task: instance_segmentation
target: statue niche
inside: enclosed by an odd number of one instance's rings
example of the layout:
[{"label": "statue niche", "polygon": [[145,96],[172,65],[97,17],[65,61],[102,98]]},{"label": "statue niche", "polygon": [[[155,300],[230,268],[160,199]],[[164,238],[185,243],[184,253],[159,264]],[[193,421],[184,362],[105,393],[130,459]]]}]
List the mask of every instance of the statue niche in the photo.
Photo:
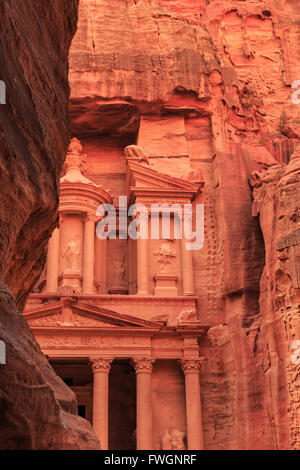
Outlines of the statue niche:
[{"label": "statue niche", "polygon": [[124,295],[128,294],[128,279],[127,256],[127,246],[126,241],[124,244],[124,240],[109,240],[109,251],[111,255],[109,259],[108,269],[109,279],[109,294],[117,294]]},{"label": "statue niche", "polygon": [[80,272],[80,244],[78,240],[72,240],[67,243],[67,244],[63,253],[64,274],[79,274]]},{"label": "statue niche", "polygon": [[176,251],[171,249],[173,248],[166,242],[167,243],[162,243],[158,250],[154,251],[153,254],[157,257],[157,261],[160,267],[159,274],[165,273],[169,273],[171,268],[174,263],[174,261],[176,258]]},{"label": "statue niche", "polygon": [[153,251],[153,255],[157,259],[156,263],[159,268],[155,275],[153,277],[155,283],[155,287],[154,294],[160,296],[178,296],[178,274],[176,265],[177,253],[170,244],[174,242],[171,240],[167,241],[167,240],[161,244],[157,250]]}]

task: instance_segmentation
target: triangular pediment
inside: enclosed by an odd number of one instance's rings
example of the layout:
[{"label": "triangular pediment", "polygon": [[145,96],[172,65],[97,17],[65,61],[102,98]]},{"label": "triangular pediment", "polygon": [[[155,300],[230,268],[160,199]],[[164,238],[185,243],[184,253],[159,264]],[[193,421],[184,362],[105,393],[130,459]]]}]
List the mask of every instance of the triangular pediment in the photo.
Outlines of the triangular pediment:
[{"label": "triangular pediment", "polygon": [[132,328],[136,328],[155,329],[160,327],[160,323],[152,322],[104,309],[91,304],[76,301],[69,299],[37,307],[23,314],[31,328],[55,327],[60,328],[70,328],[74,327],[89,328],[106,328],[110,329],[123,327]]},{"label": "triangular pediment", "polygon": [[129,162],[128,165],[127,184],[129,192],[135,190],[144,189],[148,191],[157,191],[180,192],[189,193],[191,197],[195,197],[203,186],[203,183],[194,183],[162,173],[152,168],[148,165],[144,165],[134,162]]}]

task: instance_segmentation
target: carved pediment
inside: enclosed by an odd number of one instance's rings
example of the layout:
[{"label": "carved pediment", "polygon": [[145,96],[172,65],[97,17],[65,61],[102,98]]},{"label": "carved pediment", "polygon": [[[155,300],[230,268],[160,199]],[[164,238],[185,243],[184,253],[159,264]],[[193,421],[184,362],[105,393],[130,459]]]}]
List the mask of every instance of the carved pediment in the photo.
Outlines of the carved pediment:
[{"label": "carved pediment", "polygon": [[107,323],[96,320],[80,315],[76,314],[73,312],[70,313],[63,310],[60,313],[52,315],[50,314],[43,316],[27,318],[30,327],[89,327],[108,327],[108,325],[111,329],[114,325],[110,325]]},{"label": "carved pediment", "polygon": [[154,169],[149,166],[140,164],[135,162],[128,162],[127,187],[128,194],[132,200],[132,195],[145,191],[149,194],[151,192],[162,195],[166,193],[170,195],[173,193],[175,197],[179,193],[191,200],[192,200],[199,194],[205,183],[202,181],[196,183],[183,179],[174,177],[160,172]]},{"label": "carved pediment", "polygon": [[58,327],[67,328],[78,327],[85,328],[83,327],[108,328],[110,329],[123,327],[134,328],[159,328],[159,324],[115,312],[98,307],[94,305],[82,303],[75,300],[64,300],[45,306],[38,307],[24,314],[24,316],[30,327],[36,328],[45,327]]}]

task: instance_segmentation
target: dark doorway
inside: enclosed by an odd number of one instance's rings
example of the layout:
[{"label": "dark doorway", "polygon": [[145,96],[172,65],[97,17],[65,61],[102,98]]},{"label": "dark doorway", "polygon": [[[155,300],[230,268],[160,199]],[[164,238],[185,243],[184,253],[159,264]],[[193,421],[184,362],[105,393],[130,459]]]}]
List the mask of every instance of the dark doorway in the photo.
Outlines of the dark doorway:
[{"label": "dark doorway", "polygon": [[93,399],[93,374],[87,358],[67,358],[65,359],[60,359],[50,360],[50,362],[55,371],[62,379],[73,391],[76,395],[78,408],[78,415],[86,419],[92,423]]},{"label": "dark doorway", "polygon": [[135,372],[130,364],[129,360],[115,360],[112,365],[109,380],[109,450],[136,450],[136,379]]},{"label": "dark doorway", "polygon": [[79,405],[78,408],[78,415],[85,419],[86,419],[86,406],[84,405]]},{"label": "dark doorway", "polygon": [[73,386],[73,377],[71,378],[65,378],[61,379],[65,382],[66,385],[70,387]]}]

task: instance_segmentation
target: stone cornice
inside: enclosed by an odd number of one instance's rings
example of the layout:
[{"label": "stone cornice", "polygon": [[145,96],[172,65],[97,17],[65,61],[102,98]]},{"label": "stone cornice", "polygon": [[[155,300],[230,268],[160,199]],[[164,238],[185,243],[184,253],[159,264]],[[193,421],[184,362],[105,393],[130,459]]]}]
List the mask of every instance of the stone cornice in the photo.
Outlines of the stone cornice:
[{"label": "stone cornice", "polygon": [[121,327],[117,328],[103,327],[83,327],[73,326],[69,327],[59,326],[30,326],[31,330],[38,334],[45,336],[46,335],[53,335],[60,336],[64,335],[71,336],[81,336],[79,335],[88,336],[143,336],[157,338],[168,338],[172,337],[176,338],[183,337],[201,337],[205,335],[209,327],[205,326],[196,329],[185,331],[176,329],[168,331],[152,328],[153,329]]},{"label": "stone cornice", "polygon": [[122,327],[117,328],[103,327],[70,327],[52,326],[48,327],[30,326],[31,330],[37,335],[46,336],[86,336],[90,337],[97,336],[113,337],[124,336],[133,337],[135,336],[140,337],[142,336],[147,337],[151,337],[160,330],[159,328],[155,329],[136,328]]},{"label": "stone cornice", "polygon": [[89,185],[82,183],[70,183],[66,182],[61,184],[60,191],[60,196],[59,209],[60,213],[72,211],[75,211],[79,213],[92,212],[96,215],[96,211],[99,205],[104,203],[113,204],[113,198],[104,188],[93,185]]},{"label": "stone cornice", "polygon": [[[153,304],[153,302],[160,304],[167,304],[189,303],[189,304],[197,301],[198,297],[196,296],[159,297],[152,295],[147,296],[131,295],[116,295],[102,294],[98,295],[97,294],[93,295],[82,295],[76,296],[76,300],[93,300],[97,301],[106,300],[113,302],[117,300],[126,303],[128,302],[147,303]],[[29,299],[57,299],[70,298],[70,296],[66,296],[54,294],[35,293],[30,295]]]}]

